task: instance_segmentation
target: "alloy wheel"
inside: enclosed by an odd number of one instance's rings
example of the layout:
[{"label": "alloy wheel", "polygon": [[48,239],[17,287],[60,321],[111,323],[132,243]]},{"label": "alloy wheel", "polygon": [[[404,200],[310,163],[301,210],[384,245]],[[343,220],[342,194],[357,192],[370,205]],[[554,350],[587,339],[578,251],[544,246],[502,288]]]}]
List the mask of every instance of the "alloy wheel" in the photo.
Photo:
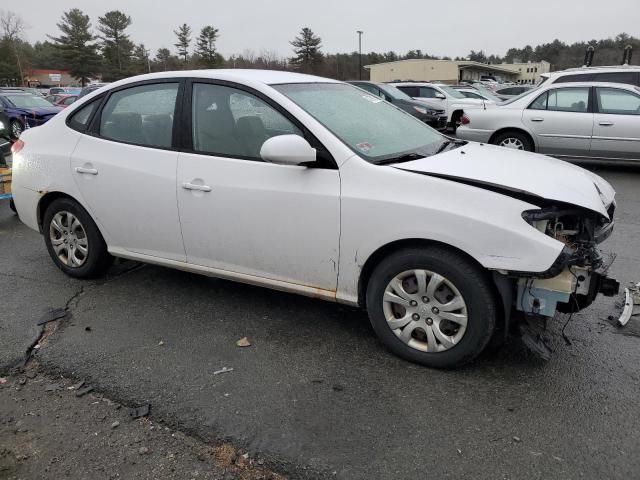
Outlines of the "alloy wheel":
[{"label": "alloy wheel", "polygon": [[383,311],[389,327],[399,339],[410,347],[423,352],[435,353],[449,350],[459,343],[465,334],[468,317],[466,304],[459,290],[445,277],[429,270],[418,269],[405,271],[394,277],[388,284],[384,292],[383,303]]},{"label": "alloy wheel", "polygon": [[508,148],[520,150],[524,150],[525,148],[523,143],[520,139],[513,137],[507,137],[499,143],[499,147],[500,146]]},{"label": "alloy wheel", "polygon": [[52,247],[59,260],[66,266],[74,268],[80,267],[86,262],[89,251],[89,246],[86,232],[82,224],[76,216],[67,211],[60,211],[55,214],[51,220],[49,228],[49,234]]}]

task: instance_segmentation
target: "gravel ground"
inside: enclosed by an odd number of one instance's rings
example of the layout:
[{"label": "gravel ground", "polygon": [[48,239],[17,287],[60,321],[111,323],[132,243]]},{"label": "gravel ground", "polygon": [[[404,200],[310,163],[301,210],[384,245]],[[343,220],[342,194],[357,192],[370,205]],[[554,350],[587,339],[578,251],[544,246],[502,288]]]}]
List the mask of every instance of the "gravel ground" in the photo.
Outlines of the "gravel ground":
[{"label": "gravel ground", "polygon": [[90,385],[83,385],[70,379],[44,375],[32,366],[20,375],[0,378],[0,478],[8,480],[27,479],[91,478],[98,479],[134,478],[139,479],[197,479],[216,480],[243,479],[247,480],[270,479],[284,479],[261,466],[262,462],[239,452],[228,444],[211,446],[145,417],[132,419],[130,410],[98,393],[90,392],[78,397]]}]

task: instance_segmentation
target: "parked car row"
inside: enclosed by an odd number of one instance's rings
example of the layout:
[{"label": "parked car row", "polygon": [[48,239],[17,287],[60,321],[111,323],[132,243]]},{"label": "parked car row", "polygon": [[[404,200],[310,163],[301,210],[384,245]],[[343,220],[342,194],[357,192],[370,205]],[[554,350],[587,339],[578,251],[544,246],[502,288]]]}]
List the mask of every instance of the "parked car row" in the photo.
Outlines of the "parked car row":
[{"label": "parked car row", "polygon": [[9,131],[12,138],[16,140],[25,129],[42,125],[57,113],[62,110],[62,107],[53,105],[41,96],[14,89],[0,89],[0,107],[8,117],[9,121]]}]

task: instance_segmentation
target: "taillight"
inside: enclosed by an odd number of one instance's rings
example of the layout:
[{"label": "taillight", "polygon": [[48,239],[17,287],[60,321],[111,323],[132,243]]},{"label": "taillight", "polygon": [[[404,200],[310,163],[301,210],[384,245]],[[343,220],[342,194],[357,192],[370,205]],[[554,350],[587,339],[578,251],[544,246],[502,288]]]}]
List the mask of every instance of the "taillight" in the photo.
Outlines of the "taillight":
[{"label": "taillight", "polygon": [[470,124],[470,118],[466,115],[468,114],[463,114],[463,116],[461,118],[461,123],[462,125],[466,125]]},{"label": "taillight", "polygon": [[12,154],[16,154],[18,153],[23,149],[25,144],[24,143],[22,140],[19,139],[15,141],[11,147],[11,150]]}]

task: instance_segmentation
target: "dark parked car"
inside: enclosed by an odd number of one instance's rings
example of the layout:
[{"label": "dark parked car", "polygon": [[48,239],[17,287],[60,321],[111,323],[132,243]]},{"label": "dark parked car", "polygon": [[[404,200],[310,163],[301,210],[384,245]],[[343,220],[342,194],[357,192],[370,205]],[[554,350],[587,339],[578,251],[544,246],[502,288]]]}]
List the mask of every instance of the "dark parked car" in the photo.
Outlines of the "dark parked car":
[{"label": "dark parked car", "polygon": [[5,166],[6,164],[6,158],[10,153],[10,146],[11,148],[9,128],[10,122],[9,118],[4,111],[4,110],[0,105],[0,167]]},{"label": "dark parked car", "polygon": [[79,94],[78,98],[81,98],[86,95],[106,85],[108,85],[108,83],[97,83],[95,84],[91,84],[82,88],[82,89]]},{"label": "dark parked car", "polygon": [[36,96],[28,93],[18,92],[14,90],[0,90],[0,105],[9,119],[9,132],[12,138],[17,139],[24,129],[38,126],[43,124],[57,113],[62,110],[62,107],[55,106],[50,103],[40,96]]},{"label": "dark parked car", "polygon": [[409,113],[437,130],[444,130],[447,126],[447,117],[444,109],[434,109],[422,102],[413,99],[393,85],[367,81],[351,81],[350,83],[363,89],[393,104],[399,108]]}]

